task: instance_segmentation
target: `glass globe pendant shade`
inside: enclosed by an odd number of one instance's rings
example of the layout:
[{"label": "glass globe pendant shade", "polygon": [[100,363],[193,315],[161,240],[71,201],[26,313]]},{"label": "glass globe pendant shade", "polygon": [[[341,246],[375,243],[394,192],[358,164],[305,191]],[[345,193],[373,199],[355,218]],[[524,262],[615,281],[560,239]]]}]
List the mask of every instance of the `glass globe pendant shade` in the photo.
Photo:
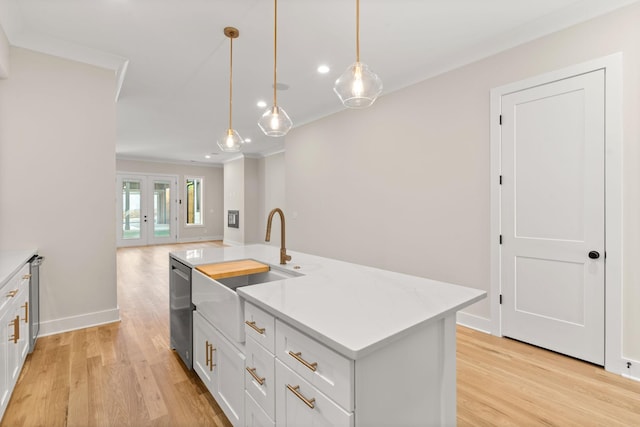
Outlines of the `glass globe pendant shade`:
[{"label": "glass globe pendant shade", "polygon": [[347,68],[347,69],[336,81],[334,85],[334,91],[338,96],[345,107],[356,109],[370,107],[382,91],[383,87],[382,81],[375,73],[371,71],[367,65],[360,62],[355,62]]},{"label": "glass globe pendant shade", "polygon": [[261,129],[267,136],[276,137],[285,136],[292,127],[292,122],[285,110],[276,105],[274,105],[266,110],[258,121],[258,124]]},{"label": "glass globe pendant shade", "polygon": [[243,140],[238,133],[238,132],[233,129],[228,129],[219,139],[217,143],[220,149],[224,152],[239,152],[244,141]]}]

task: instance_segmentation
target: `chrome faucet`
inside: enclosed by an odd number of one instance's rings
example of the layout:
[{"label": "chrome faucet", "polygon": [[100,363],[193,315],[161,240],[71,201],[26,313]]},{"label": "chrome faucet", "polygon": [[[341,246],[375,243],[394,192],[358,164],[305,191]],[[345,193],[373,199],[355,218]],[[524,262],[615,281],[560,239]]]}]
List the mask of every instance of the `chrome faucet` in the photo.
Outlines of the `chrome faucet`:
[{"label": "chrome faucet", "polygon": [[265,241],[268,242],[270,241],[270,237],[272,224],[272,219],[275,213],[278,213],[281,219],[281,239],[280,260],[280,264],[284,265],[286,262],[291,260],[291,256],[286,254],[285,239],[285,219],[283,211],[279,208],[274,208],[269,214],[267,224],[266,234]]}]

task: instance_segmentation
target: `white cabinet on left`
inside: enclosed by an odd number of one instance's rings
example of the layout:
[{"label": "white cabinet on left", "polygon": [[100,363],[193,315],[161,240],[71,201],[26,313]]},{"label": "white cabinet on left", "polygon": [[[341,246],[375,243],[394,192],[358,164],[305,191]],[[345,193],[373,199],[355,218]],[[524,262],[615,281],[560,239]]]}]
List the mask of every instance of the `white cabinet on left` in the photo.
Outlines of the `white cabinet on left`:
[{"label": "white cabinet on left", "polygon": [[0,290],[0,415],[4,414],[10,397],[27,355],[29,342],[28,338],[29,286],[30,277],[28,264],[25,264]]},{"label": "white cabinet on left", "polygon": [[193,367],[229,420],[236,427],[244,426],[244,380],[245,358],[244,352],[240,350],[226,338],[196,310],[193,314]]}]

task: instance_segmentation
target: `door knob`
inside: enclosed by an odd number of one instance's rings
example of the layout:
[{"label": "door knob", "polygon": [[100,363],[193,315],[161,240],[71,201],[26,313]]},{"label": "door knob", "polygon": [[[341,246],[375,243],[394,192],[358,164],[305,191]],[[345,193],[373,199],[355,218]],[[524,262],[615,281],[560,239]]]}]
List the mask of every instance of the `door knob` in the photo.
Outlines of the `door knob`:
[{"label": "door knob", "polygon": [[590,251],[588,254],[589,258],[592,259],[597,259],[601,256],[600,255],[598,251]]}]

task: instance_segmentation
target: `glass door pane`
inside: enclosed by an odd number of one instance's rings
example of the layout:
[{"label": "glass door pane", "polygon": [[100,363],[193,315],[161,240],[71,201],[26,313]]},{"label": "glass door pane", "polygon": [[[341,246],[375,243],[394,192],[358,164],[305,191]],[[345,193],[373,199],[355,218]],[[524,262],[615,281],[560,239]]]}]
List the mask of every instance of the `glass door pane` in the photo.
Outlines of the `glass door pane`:
[{"label": "glass door pane", "polygon": [[171,236],[171,181],[154,181],[153,200],[153,229],[154,227],[153,234],[155,238],[167,238]]},{"label": "glass door pane", "polygon": [[141,216],[142,208],[141,204],[142,186],[141,180],[122,179],[122,221],[121,234],[120,238],[124,240],[141,239],[142,237]]},{"label": "glass door pane", "polygon": [[162,244],[177,242],[177,203],[176,196],[177,176],[155,176],[131,174],[118,174],[116,190],[117,194],[117,217],[116,221],[118,246],[141,246],[151,244]]}]

